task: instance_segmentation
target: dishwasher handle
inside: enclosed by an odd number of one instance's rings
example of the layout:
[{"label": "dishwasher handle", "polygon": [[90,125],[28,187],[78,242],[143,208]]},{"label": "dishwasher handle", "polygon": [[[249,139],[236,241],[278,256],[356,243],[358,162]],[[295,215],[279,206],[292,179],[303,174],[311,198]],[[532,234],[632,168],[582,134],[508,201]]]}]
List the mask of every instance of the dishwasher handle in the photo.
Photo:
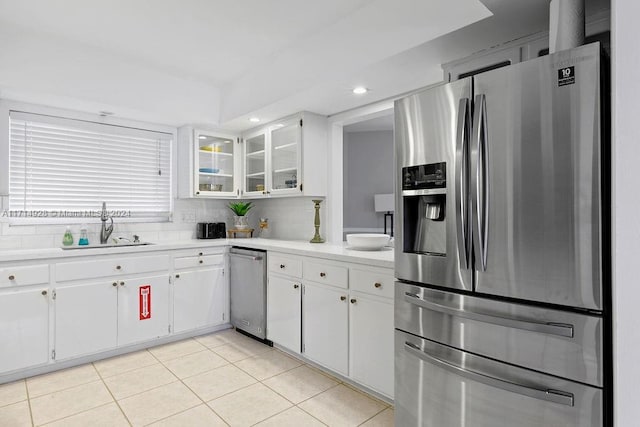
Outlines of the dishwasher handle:
[{"label": "dishwasher handle", "polygon": [[263,259],[263,257],[262,256],[258,256],[246,255],[235,253],[230,253],[231,258],[232,257],[235,257],[252,260],[253,261],[262,261]]}]

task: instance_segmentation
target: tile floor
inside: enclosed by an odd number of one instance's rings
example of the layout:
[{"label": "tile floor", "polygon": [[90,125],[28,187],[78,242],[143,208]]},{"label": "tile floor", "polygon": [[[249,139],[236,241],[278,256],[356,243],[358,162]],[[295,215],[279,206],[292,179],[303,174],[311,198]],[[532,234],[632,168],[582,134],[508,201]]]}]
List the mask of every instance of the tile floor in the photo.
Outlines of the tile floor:
[{"label": "tile floor", "polygon": [[250,339],[232,330],[226,331],[173,343],[0,386],[0,426],[14,427],[27,426],[148,426],[271,426],[275,427],[352,426],[380,427],[393,426],[393,409],[387,404],[356,390],[334,378],[277,350]]}]

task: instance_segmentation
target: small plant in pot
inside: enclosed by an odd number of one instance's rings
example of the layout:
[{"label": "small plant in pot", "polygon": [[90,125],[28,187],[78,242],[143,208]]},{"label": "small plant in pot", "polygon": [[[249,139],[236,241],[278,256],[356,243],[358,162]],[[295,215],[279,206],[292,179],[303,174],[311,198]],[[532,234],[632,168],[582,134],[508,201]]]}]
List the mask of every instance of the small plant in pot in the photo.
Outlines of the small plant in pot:
[{"label": "small plant in pot", "polygon": [[247,218],[247,214],[249,210],[253,207],[252,202],[237,202],[233,203],[229,203],[228,206],[230,210],[234,213],[234,228],[239,229],[244,229],[249,228]]}]

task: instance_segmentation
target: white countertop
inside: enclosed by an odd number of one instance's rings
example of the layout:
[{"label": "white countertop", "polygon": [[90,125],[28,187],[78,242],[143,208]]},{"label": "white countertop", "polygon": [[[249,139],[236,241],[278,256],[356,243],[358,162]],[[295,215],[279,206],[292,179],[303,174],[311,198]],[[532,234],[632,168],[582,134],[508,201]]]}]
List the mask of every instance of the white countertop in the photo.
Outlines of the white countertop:
[{"label": "white countertop", "polygon": [[385,248],[379,251],[364,251],[349,249],[345,243],[339,244],[313,244],[306,241],[297,241],[259,238],[238,238],[234,239],[193,240],[164,242],[150,245],[95,248],[69,249],[55,248],[8,250],[0,250],[0,262],[23,261],[43,259],[69,258],[87,256],[141,253],[170,250],[211,247],[237,246],[277,252],[309,256],[314,256],[341,261],[372,265],[385,268],[394,268],[394,252],[392,248]]}]

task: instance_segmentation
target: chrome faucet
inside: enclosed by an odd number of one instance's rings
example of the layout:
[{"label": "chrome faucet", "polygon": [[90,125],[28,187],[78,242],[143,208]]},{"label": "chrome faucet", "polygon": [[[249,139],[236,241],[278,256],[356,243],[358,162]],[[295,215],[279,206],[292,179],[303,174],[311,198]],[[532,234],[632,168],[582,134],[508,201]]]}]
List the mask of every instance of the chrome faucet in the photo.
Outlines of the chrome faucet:
[{"label": "chrome faucet", "polygon": [[[109,238],[113,231],[113,218],[107,214],[106,206],[106,202],[103,202],[101,216],[102,225],[101,229],[100,238],[100,244],[106,244]],[[110,226],[106,226],[107,219],[111,221]]]}]

